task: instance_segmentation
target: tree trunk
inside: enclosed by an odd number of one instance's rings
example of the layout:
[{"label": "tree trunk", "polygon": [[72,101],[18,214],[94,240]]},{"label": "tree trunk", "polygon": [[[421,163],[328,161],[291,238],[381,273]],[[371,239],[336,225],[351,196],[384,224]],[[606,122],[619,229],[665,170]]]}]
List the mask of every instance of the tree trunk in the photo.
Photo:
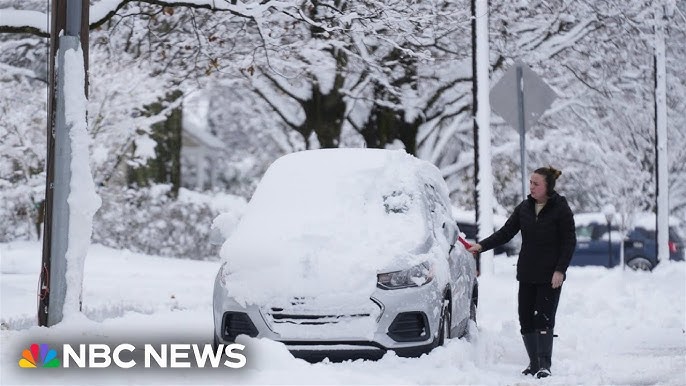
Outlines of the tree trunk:
[{"label": "tree trunk", "polygon": [[414,155],[416,152],[416,137],[421,120],[417,118],[412,122],[405,122],[403,111],[398,111],[385,107],[376,105],[372,110],[369,120],[365,124],[361,131],[367,147],[372,148],[383,148],[397,139],[402,142],[407,152]]},{"label": "tree trunk", "polygon": [[[129,167],[128,180],[130,186],[148,186],[152,183],[166,183],[171,184],[170,196],[176,199],[181,183],[181,163],[180,165],[182,126],[182,105],[173,109],[165,121],[152,125],[151,138],[156,142],[155,153],[155,158],[148,160],[147,165],[137,168]],[[175,101],[182,95],[181,91],[177,90],[167,94],[165,101],[146,106],[146,114],[152,116],[160,113],[167,103]]]}]

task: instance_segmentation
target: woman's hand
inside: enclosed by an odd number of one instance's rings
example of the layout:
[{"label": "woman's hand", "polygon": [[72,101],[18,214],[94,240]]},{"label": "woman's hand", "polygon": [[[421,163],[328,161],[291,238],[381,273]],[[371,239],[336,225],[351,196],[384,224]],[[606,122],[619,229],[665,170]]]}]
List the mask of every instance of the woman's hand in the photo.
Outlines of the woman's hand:
[{"label": "woman's hand", "polygon": [[473,244],[468,250],[470,252],[474,255],[475,255],[481,251],[483,249],[481,245],[477,243]]},{"label": "woman's hand", "polygon": [[561,287],[562,284],[564,280],[564,276],[563,272],[555,271],[552,277],[551,283],[553,289],[557,289],[557,288]]}]

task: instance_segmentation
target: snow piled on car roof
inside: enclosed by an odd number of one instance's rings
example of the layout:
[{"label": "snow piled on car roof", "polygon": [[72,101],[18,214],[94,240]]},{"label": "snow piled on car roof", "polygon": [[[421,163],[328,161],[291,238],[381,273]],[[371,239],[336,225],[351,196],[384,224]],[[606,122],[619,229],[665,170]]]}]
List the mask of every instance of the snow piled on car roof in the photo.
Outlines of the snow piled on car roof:
[{"label": "snow piled on car roof", "polygon": [[[291,296],[322,296],[341,295],[350,299],[354,293],[359,294],[358,300],[366,301],[376,286],[376,275],[381,271],[402,265],[407,268],[433,258],[437,248],[429,227],[423,196],[425,192],[423,181],[430,181],[439,195],[447,198],[447,188],[437,168],[408,154],[403,150],[359,149],[327,149],[297,152],[282,157],[271,165],[257,188],[237,229],[223,246],[220,254],[224,263],[228,291],[238,302],[263,304],[275,298],[287,298]],[[259,291],[255,291],[255,282],[265,281]]]}]

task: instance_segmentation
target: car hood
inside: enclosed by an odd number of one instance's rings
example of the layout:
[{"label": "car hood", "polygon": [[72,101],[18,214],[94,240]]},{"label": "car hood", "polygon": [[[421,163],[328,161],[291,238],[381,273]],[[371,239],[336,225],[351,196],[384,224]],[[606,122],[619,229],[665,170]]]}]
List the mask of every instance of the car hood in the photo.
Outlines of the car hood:
[{"label": "car hood", "polygon": [[355,303],[365,302],[376,289],[377,273],[403,270],[427,261],[434,261],[441,255],[440,248],[431,237],[427,237],[424,241],[407,250],[392,247],[382,248],[372,244],[364,244],[346,243],[335,237],[315,233],[302,235],[292,240],[280,240],[277,248],[267,243],[242,251],[241,258],[226,259],[224,272],[227,292],[240,304],[273,304],[288,301],[293,298],[307,297],[316,302],[316,299],[331,298],[342,295]]}]

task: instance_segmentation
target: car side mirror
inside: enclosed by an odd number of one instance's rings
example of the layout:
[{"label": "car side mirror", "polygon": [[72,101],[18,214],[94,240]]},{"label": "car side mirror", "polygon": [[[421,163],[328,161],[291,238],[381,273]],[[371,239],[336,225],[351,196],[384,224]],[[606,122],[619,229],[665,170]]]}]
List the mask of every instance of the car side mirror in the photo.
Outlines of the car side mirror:
[{"label": "car side mirror", "polygon": [[454,246],[457,240],[457,229],[454,227],[445,222],[444,222],[442,226],[444,236],[448,242],[451,246],[451,247]]},{"label": "car side mirror", "polygon": [[240,220],[242,214],[237,214],[233,212],[227,212],[218,215],[213,221],[210,228],[209,239],[210,244],[221,246],[232,234],[237,225]]},{"label": "car side mirror", "polygon": [[209,239],[210,244],[220,246],[224,243],[225,239],[225,238],[222,232],[219,228],[215,227],[210,230]]}]

